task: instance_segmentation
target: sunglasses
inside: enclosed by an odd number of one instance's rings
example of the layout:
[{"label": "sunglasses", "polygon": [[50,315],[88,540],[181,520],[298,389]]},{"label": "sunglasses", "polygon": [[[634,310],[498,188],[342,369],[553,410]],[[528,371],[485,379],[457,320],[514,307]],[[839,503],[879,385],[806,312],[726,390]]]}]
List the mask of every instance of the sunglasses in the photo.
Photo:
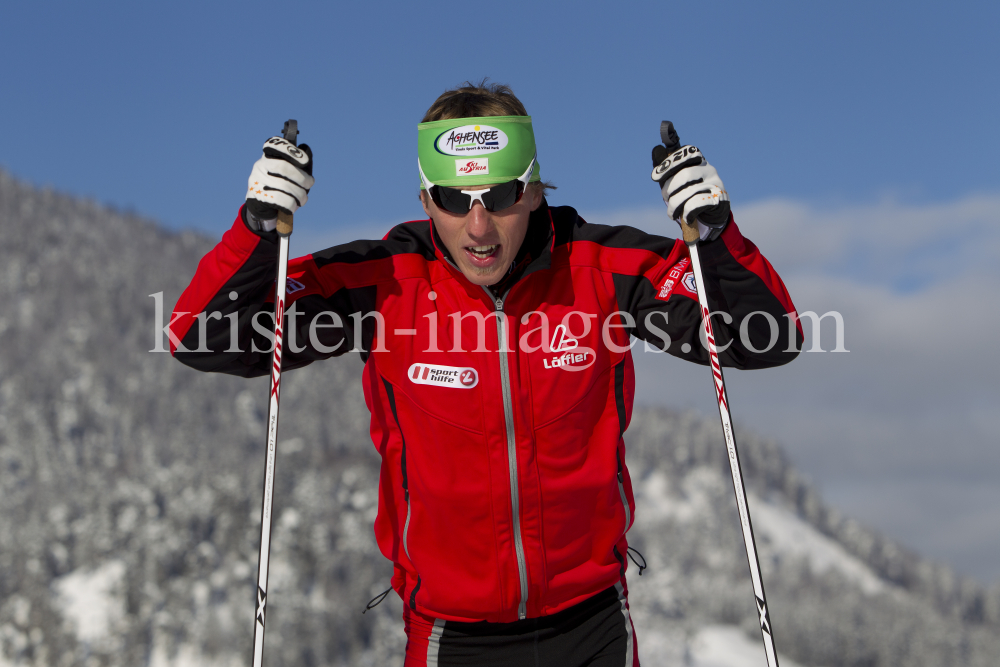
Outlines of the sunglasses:
[{"label": "sunglasses", "polygon": [[470,211],[475,201],[479,201],[487,211],[496,212],[507,209],[520,201],[533,172],[535,163],[534,157],[525,172],[517,179],[482,190],[465,190],[432,184],[426,177],[420,167],[420,174],[426,190],[436,205],[441,209],[456,215],[465,215]]}]

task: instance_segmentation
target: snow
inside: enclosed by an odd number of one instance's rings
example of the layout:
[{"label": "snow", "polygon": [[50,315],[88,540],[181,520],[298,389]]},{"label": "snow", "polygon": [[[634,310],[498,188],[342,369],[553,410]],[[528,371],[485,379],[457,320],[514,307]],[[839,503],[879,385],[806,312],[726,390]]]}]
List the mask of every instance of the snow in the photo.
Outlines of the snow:
[{"label": "snow", "polygon": [[[749,639],[737,626],[713,625],[704,628],[697,632],[691,643],[690,650],[690,666],[695,667],[766,667],[767,663],[762,640],[756,642]],[[800,667],[797,663],[779,654],[779,663],[784,667]]]},{"label": "snow", "polygon": [[807,559],[813,572],[819,575],[832,569],[837,571],[858,585],[864,593],[870,595],[883,591],[887,585],[859,559],[848,553],[839,543],[817,531],[814,527],[785,508],[752,496],[748,500],[754,530],[758,545],[769,542],[770,549],[783,557],[801,557]]},{"label": "snow", "polygon": [[[767,667],[765,651],[761,637],[748,637],[739,627],[732,625],[708,625],[695,630],[689,639],[685,639],[685,633],[679,626],[667,627],[655,624],[643,627],[637,622],[640,661],[643,667],[677,667],[681,665],[688,667]],[[798,664],[779,652],[779,662],[782,667],[802,667]]]},{"label": "snow", "polygon": [[[871,595],[885,590],[886,584],[860,559],[852,555],[838,542],[822,533],[787,507],[767,501],[754,494],[748,494],[748,503],[756,540],[759,549],[781,558],[803,558],[808,561],[813,572],[819,575],[833,569],[858,585],[864,593]],[[679,489],[674,489],[664,473],[655,471],[639,484],[637,490],[637,520],[646,529],[665,519],[687,522],[700,521],[713,512],[711,490],[723,481],[721,475],[708,468],[699,468],[690,472],[682,482]]]},{"label": "snow", "polygon": [[186,644],[180,646],[173,657],[170,656],[162,641],[155,641],[153,649],[150,656],[149,667],[242,667],[246,660],[238,655],[228,655],[215,658],[206,656],[191,646]]},{"label": "snow", "polygon": [[124,598],[120,590],[126,571],[126,565],[120,560],[111,560],[94,569],[81,568],[55,580],[53,584],[59,605],[68,623],[74,626],[77,636],[81,642],[94,643],[111,637],[116,626],[124,621],[125,613]]},{"label": "snow", "polygon": [[687,474],[682,483],[680,489],[673,488],[665,472],[657,470],[652,472],[640,483],[636,497],[637,504],[641,503],[641,516],[638,507],[636,513],[637,519],[647,523],[670,519],[686,522],[696,521],[713,512],[711,489],[719,484],[721,477],[716,471],[701,466]]}]

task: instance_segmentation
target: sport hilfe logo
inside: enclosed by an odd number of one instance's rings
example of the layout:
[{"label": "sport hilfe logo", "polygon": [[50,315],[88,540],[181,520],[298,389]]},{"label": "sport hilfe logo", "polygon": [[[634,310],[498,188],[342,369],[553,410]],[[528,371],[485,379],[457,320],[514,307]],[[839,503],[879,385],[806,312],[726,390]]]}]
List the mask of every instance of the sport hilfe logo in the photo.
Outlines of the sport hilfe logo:
[{"label": "sport hilfe logo", "polygon": [[579,341],[570,336],[565,325],[559,324],[554,330],[552,339],[549,347],[551,352],[557,355],[550,358],[543,358],[543,367],[547,369],[558,368],[570,371],[580,371],[593,365],[597,358],[592,349],[579,346]]},{"label": "sport hilfe logo", "polygon": [[408,370],[408,377],[414,384],[432,385],[463,389],[471,389],[478,385],[478,373],[475,368],[465,367],[458,367],[418,363],[413,363]]},{"label": "sport hilfe logo", "polygon": [[485,175],[489,174],[489,158],[477,158],[475,159],[456,159],[456,176]]},{"label": "sport hilfe logo", "polygon": [[480,155],[499,151],[506,147],[508,140],[506,133],[497,128],[485,125],[466,125],[445,131],[435,139],[434,146],[438,152],[448,155]]}]

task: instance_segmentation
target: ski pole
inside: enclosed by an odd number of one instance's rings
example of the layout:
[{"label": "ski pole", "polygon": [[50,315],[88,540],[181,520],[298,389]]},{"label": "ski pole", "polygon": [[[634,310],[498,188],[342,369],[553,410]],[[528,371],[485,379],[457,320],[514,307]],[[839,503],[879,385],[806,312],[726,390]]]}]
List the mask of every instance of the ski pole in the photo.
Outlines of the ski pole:
[{"label": "ski pole", "polygon": [[[702,321],[721,421],[728,452],[728,456],[745,547],[748,559],[756,605],[768,666],[777,667],[778,663],[755,542],[732,423],[727,393],[715,342],[698,248],[699,234],[696,221],[692,220],[690,225],[682,224],[683,237],[688,249],[702,316]],[[670,121],[662,121],[661,126],[661,138],[669,154],[680,148],[680,141]]]},{"label": "ski pole", "polygon": [[[279,210],[276,228],[279,235],[279,253],[277,275],[275,287],[274,346],[272,357],[268,416],[267,423],[267,442],[261,520],[261,536],[258,565],[258,579],[254,634],[253,667],[261,667],[266,610],[267,586],[272,516],[272,507],[278,421],[284,314],[286,292],[289,240],[293,226],[293,215]],[[298,132],[296,120],[291,119],[285,122],[283,133],[284,139],[295,145]]]}]

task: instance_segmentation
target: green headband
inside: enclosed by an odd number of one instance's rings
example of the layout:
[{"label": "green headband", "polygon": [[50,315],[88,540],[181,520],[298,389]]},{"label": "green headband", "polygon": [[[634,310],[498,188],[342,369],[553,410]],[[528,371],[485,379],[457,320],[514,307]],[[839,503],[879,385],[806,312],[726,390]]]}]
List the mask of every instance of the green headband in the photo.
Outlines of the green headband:
[{"label": "green headband", "polygon": [[[418,165],[422,173],[421,188],[425,188],[425,183],[453,187],[457,186],[502,183],[517,179],[524,175],[536,154],[534,138],[530,116],[490,116],[436,121],[418,124]],[[540,181],[540,171],[536,160],[530,181]]]}]

